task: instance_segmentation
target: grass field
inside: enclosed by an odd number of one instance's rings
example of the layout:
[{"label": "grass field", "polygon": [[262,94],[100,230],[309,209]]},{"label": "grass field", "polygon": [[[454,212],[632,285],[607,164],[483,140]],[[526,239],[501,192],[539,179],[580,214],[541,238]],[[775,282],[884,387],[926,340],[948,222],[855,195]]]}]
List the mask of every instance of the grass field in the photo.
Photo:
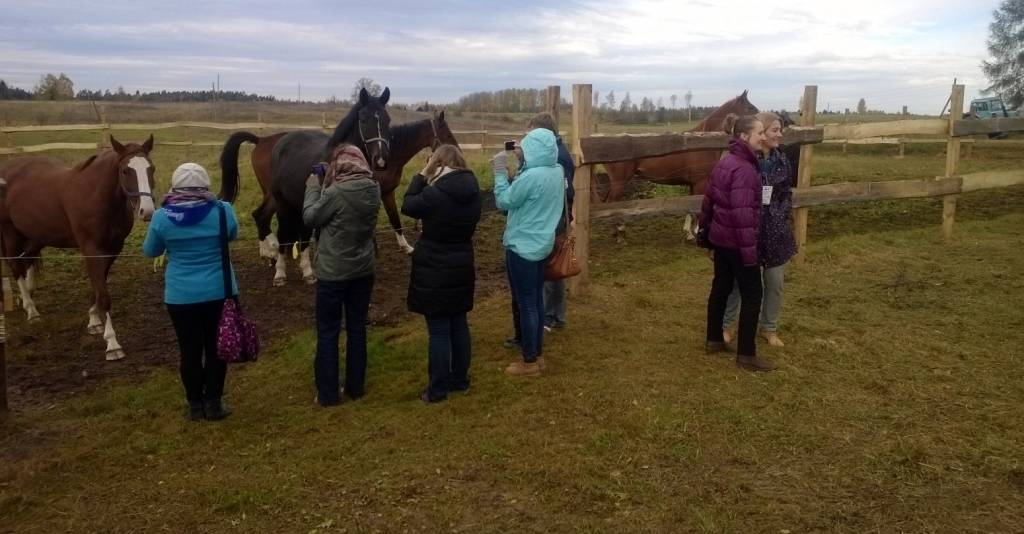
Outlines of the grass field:
[{"label": "grass field", "polygon": [[[940,238],[941,200],[917,200],[832,206],[811,209],[809,262],[789,273],[782,328],[785,349],[763,349],[782,369],[763,376],[738,371],[729,360],[708,358],[701,351],[710,266],[699,250],[682,244],[682,221],[661,216],[629,223],[628,244],[615,244],[609,221],[594,225],[591,292],[570,302],[569,328],[545,339],[550,372],[534,380],[510,380],[500,370],[516,356],[500,347],[510,328],[505,294],[484,294],[470,318],[474,337],[473,388],[441,405],[423,406],[415,397],[426,381],[426,337],[421,318],[411,316],[393,326],[372,328],[367,398],[326,411],[312,406],[312,332],[304,328],[272,342],[260,363],[231,370],[227,397],[236,414],[221,424],[187,424],[180,418],[181,392],[174,369],[160,369],[141,379],[110,383],[91,394],[13,413],[0,427],[0,532],[106,531],[259,532],[1013,532],[1024,526],[1024,361],[1019,347],[1024,340],[1024,252],[1024,187],[969,193],[960,199],[955,239],[945,244]],[[815,183],[922,178],[941,174],[945,164],[939,147],[914,145],[903,159],[893,159],[894,147],[819,148],[815,154]],[[1020,151],[978,147],[961,172],[1021,168]],[[177,163],[192,158],[217,172],[217,150],[161,148],[156,154],[160,184]],[[501,221],[492,214],[481,227],[479,263],[496,262]],[[256,203],[254,182],[243,153],[244,184],[240,212]],[[74,278],[78,264],[57,258],[50,276]],[[491,181],[484,155],[470,157],[485,186]],[[243,219],[243,238],[252,239],[252,224]],[[422,165],[422,155],[405,170],[409,175]]]}]

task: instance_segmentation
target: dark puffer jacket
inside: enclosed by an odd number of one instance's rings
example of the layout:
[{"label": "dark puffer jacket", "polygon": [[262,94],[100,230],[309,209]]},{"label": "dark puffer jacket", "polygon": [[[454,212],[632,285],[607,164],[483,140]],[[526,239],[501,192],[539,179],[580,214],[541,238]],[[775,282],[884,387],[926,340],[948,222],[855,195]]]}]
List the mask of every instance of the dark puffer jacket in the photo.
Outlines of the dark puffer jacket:
[{"label": "dark puffer jacket", "polygon": [[481,197],[477,179],[470,170],[456,170],[440,177],[430,186],[420,174],[415,176],[407,189],[401,210],[403,214],[423,221],[423,230],[412,256],[412,266],[407,303],[410,311],[426,315],[465,313],[474,308],[475,270],[472,238],[481,214]]},{"label": "dark puffer jacket", "polygon": [[717,248],[738,249],[744,266],[758,266],[758,236],[760,223],[762,186],[757,157],[750,145],[741,140],[731,140],[728,153],[713,169],[703,200],[699,223],[702,228],[709,227],[708,240]]}]

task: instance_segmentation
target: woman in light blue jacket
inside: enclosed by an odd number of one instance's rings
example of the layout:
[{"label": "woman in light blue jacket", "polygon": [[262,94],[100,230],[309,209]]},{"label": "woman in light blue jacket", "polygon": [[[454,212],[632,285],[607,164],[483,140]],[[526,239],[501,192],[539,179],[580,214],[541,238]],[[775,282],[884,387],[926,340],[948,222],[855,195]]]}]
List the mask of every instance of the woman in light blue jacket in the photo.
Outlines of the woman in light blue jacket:
[{"label": "woman in light blue jacket", "polygon": [[[167,252],[168,262],[165,277],[165,302],[178,339],[181,356],[180,372],[189,405],[186,417],[192,420],[221,420],[231,414],[222,404],[227,365],[217,354],[217,334],[225,293],[221,254],[220,209],[225,211],[228,241],[237,239],[238,226],[235,214],[230,204],[217,200],[209,191],[210,179],[204,168],[194,163],[187,163],[178,167],[172,175],[170,192],[152,218],[143,246],[144,255],[157,258]],[[232,270],[230,295],[237,296],[237,281]]]},{"label": "woman in light blue jacket", "polygon": [[494,156],[492,163],[495,184],[494,191],[497,209],[508,211],[506,228],[503,237],[508,275],[514,298],[519,308],[522,360],[511,364],[505,373],[516,376],[539,374],[543,366],[542,353],[543,327],[543,289],[545,264],[554,244],[556,228],[561,217],[564,203],[564,183],[563,170],[557,162],[558,153],[556,137],[550,130],[539,128],[529,132],[520,142],[523,160],[520,171],[513,180],[508,175],[507,153],[503,151]]}]

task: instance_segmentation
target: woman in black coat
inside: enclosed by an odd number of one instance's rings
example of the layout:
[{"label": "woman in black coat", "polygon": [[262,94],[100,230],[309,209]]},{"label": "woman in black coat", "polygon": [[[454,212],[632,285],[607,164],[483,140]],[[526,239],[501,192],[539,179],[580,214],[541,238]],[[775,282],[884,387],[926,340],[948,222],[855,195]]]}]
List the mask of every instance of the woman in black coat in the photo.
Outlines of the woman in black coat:
[{"label": "woman in black coat", "polygon": [[442,145],[432,155],[423,171],[412,179],[404,197],[402,213],[423,221],[423,230],[412,256],[412,267],[407,301],[409,310],[425,316],[429,335],[429,386],[419,397],[425,402],[437,402],[445,399],[450,391],[468,390],[471,343],[466,314],[474,307],[475,270],[472,238],[481,214],[481,197],[477,179],[467,166],[459,149],[452,145]]}]

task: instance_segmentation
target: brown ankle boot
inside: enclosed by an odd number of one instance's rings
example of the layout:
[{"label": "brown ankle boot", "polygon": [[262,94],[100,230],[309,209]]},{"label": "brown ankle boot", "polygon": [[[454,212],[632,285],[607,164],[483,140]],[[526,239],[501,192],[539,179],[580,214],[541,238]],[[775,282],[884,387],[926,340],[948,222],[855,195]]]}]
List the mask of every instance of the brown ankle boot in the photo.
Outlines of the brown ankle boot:
[{"label": "brown ankle boot", "polygon": [[505,369],[505,373],[512,376],[536,376],[540,375],[541,371],[540,365],[536,362],[528,363],[522,360],[518,360],[510,365]]},{"label": "brown ankle boot", "polygon": [[727,349],[725,342],[717,341],[706,341],[705,348],[706,354],[711,355],[718,355],[729,356],[725,352]]},{"label": "brown ankle boot", "polygon": [[746,370],[763,372],[775,370],[777,368],[770,362],[757,356],[753,356],[737,355],[736,360],[736,365]]}]

